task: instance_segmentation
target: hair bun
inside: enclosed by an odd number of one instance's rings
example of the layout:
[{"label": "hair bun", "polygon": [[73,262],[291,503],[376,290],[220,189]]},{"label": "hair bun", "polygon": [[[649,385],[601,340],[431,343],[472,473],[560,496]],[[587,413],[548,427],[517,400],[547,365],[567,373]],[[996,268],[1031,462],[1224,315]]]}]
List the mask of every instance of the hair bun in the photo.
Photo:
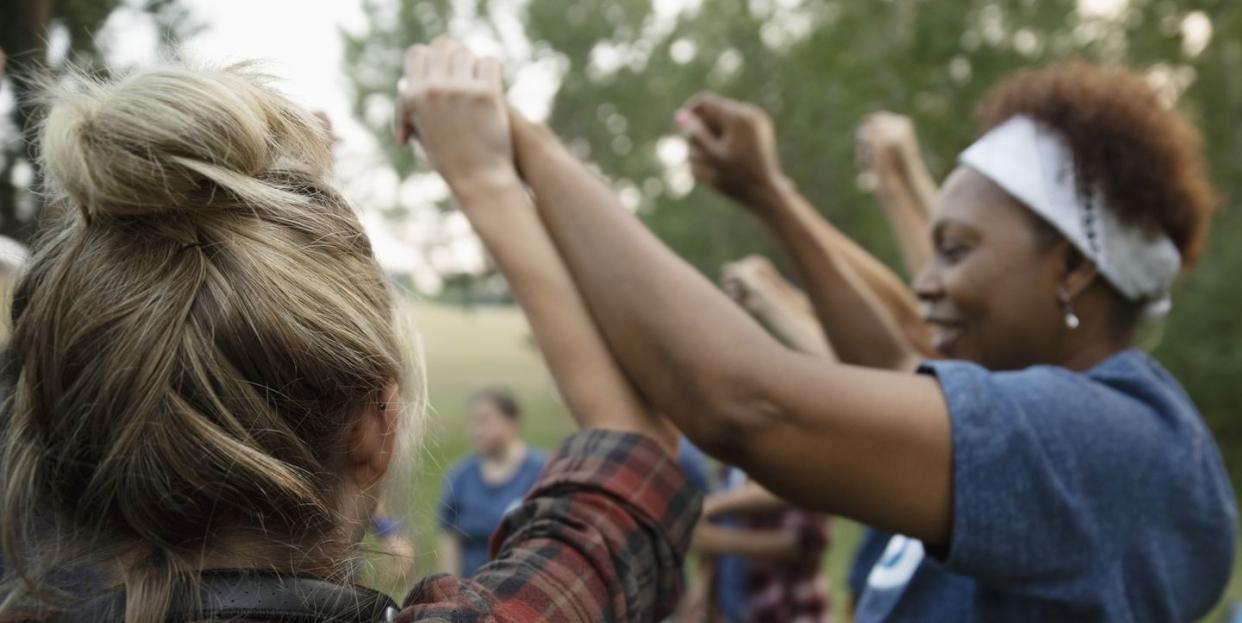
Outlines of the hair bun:
[{"label": "hair bun", "polygon": [[315,118],[273,91],[264,78],[243,65],[216,71],[198,71],[172,66],[143,70],[108,85],[79,75],[53,88],[48,98],[51,106],[42,131],[42,160],[51,191],[61,193],[90,215],[135,216],[199,210],[222,189],[244,201],[265,203],[287,200],[289,194],[256,177],[274,168],[308,169],[317,176],[329,171],[331,155],[325,131]]}]

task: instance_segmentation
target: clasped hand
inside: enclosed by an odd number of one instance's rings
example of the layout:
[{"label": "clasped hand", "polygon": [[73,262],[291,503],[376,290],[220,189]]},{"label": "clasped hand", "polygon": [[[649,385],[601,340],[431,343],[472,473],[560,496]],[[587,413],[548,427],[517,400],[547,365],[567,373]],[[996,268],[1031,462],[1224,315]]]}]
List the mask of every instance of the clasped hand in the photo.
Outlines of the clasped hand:
[{"label": "clasped hand", "polygon": [[398,141],[404,143],[417,136],[431,164],[458,196],[484,190],[498,183],[508,183],[517,177],[514,159],[508,108],[505,102],[501,65],[497,59],[478,57],[462,45],[448,38],[438,38],[430,45],[413,45],[406,51],[403,87],[396,104],[395,130]]}]

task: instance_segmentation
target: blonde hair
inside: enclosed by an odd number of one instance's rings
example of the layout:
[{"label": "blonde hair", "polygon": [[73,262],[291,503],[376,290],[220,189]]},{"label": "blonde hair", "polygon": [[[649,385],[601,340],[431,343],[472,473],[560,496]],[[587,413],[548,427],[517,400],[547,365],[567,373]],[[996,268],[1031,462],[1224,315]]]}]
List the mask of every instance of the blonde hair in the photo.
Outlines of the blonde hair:
[{"label": "blonde hair", "polygon": [[3,472],[3,549],[27,593],[47,598],[45,572],[68,562],[123,560],[127,623],[162,622],[173,587],[192,580],[202,554],[241,534],[301,551],[331,536],[340,523],[333,497],[343,470],[348,428],[359,408],[375,403],[391,380],[399,380],[403,398],[420,412],[423,390],[397,326],[393,296],[355,213],[327,181],[331,164],[329,137],[318,119],[280,96],[250,65],[207,71],[173,66],[143,70],[110,83],[78,76],[51,89],[41,137],[41,162],[52,212],[14,297],[8,434],[0,461]]}]

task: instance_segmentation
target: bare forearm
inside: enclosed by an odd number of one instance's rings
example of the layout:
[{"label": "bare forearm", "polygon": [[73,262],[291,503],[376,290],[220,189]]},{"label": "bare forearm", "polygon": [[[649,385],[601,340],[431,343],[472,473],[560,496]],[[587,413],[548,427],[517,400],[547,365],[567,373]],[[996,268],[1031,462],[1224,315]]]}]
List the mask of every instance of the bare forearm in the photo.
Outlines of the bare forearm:
[{"label": "bare forearm", "polygon": [[874,259],[826,221],[789,185],[782,185],[756,199],[772,204],[763,213],[768,214],[768,222],[793,258],[821,323],[838,356],[843,362],[871,367],[891,369],[910,369],[918,358],[917,349],[910,344],[900,320],[891,310],[910,308],[909,313],[918,314],[914,302],[901,302],[905,289],[891,272],[869,265]]},{"label": "bare forearm", "polygon": [[665,424],[646,412],[596,329],[586,308],[517,176],[513,180],[488,188],[476,188],[459,198],[476,231],[508,280],[512,292],[523,309],[549,368],[571,412],[580,426],[626,430],[653,436],[672,452],[677,447]]},{"label": "bare forearm", "polygon": [[917,273],[931,256],[932,251],[930,238],[929,207],[922,204],[923,199],[909,178],[896,172],[880,173],[880,182],[877,192],[877,196],[887,216],[890,225],[899,244],[908,272],[912,276]]},{"label": "bare forearm", "polygon": [[815,311],[804,295],[799,295],[800,299],[781,298],[770,303],[771,308],[755,315],[779,338],[795,350],[806,354],[829,359],[836,359],[836,355],[815,318]]},{"label": "bare forearm", "polygon": [[748,482],[742,487],[713,495],[705,501],[704,510],[705,515],[710,512],[711,516],[761,513],[780,509],[785,507],[789,504],[755,482]]},{"label": "bare forearm", "polygon": [[515,145],[524,176],[536,194],[540,214],[612,351],[642,394],[710,454],[740,466],[770,490],[802,507],[843,514],[932,543],[943,543],[946,536],[950,478],[948,417],[935,380],[852,368],[796,354],[780,346],[712,284],[663,245],[622,207],[610,188],[576,160],[544,129],[517,124]]},{"label": "bare forearm", "polygon": [[523,174],[535,194],[541,216],[618,360],[647,400],[678,424],[697,443],[710,450],[719,442],[736,439],[727,431],[734,419],[706,413],[704,401],[712,399],[743,415],[758,408],[744,372],[768,354],[778,356],[785,351],[712,284],[667,248],[622,207],[611,189],[572,156],[546,128],[521,123],[515,130],[518,158]]},{"label": "bare forearm", "polygon": [[932,208],[939,192],[938,185],[928,169],[916,145],[905,158],[903,170],[907,183],[907,187],[911,189],[913,200],[911,206],[922,218],[925,222],[930,221]]},{"label": "bare forearm", "polygon": [[702,555],[733,555],[755,560],[777,562],[795,560],[800,554],[797,538],[789,533],[778,530],[744,530],[724,528],[709,524],[701,524],[695,531],[693,549]]}]

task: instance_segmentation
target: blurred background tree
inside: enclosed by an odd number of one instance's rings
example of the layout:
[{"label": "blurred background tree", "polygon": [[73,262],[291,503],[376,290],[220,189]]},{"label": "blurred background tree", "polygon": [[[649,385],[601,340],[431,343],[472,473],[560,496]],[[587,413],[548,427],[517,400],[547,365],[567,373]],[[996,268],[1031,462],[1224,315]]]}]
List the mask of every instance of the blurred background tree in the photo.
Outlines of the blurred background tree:
[{"label": "blurred background tree", "polygon": [[0,147],[0,234],[25,241],[40,207],[37,197],[28,191],[38,187],[31,178],[37,173],[32,167],[34,142],[29,139],[37,123],[35,104],[30,97],[33,78],[48,72],[56,73],[71,65],[101,74],[107,71],[103,48],[96,37],[113,13],[124,8],[149,14],[154,23],[162,52],[172,50],[178,41],[191,34],[199,27],[186,8],[174,0],[5,0],[0,22],[0,46],[7,58],[6,73],[15,78],[9,82],[16,93],[16,104],[8,121],[16,131],[2,133],[7,139]]},{"label": "blurred background tree", "polygon": [[[508,60],[513,78],[532,65],[553,66],[557,86],[547,122],[580,154],[595,162],[654,232],[711,278],[723,263],[752,252],[785,261],[757,222],[707,191],[694,189],[671,121],[675,109],[705,88],[760,104],[776,118],[781,153],[787,172],[828,218],[900,272],[895,243],[854,162],[854,129],[866,113],[885,108],[914,118],[932,172],[941,177],[952,168],[954,155],[976,136],[972,109],[989,87],[1015,69],[1071,58],[1127,64],[1141,69],[1203,129],[1214,176],[1224,199],[1207,257],[1181,285],[1156,354],[1187,387],[1215,431],[1237,482],[1242,482],[1242,422],[1231,413],[1242,393],[1235,384],[1242,364],[1241,290],[1235,277],[1242,272],[1242,219],[1232,207],[1242,195],[1242,7],[1234,0],[940,0],[868,2],[837,0],[596,0],[567,3],[562,0],[402,0],[397,3],[366,0],[369,30],[346,37],[346,69],[355,86],[355,106],[363,119],[378,99],[390,103],[404,45],[446,33],[485,43]],[[411,150],[394,148],[387,121],[371,125],[401,176],[418,172]]]}]

